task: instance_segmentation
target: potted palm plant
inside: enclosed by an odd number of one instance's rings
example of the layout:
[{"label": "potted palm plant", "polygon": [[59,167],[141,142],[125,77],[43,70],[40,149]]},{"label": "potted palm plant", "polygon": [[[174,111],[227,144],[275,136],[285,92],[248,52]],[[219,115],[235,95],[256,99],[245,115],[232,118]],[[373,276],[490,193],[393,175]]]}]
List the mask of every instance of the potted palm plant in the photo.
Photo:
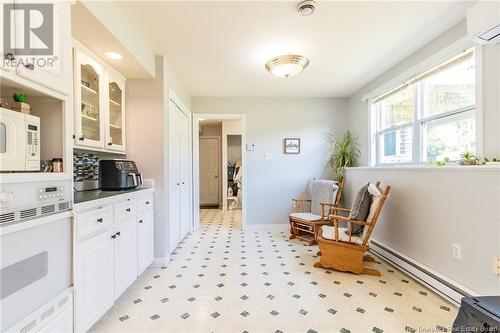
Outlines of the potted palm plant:
[{"label": "potted palm plant", "polygon": [[360,155],[360,145],[358,141],[358,138],[349,131],[346,131],[342,136],[336,136],[333,134],[329,134],[328,136],[330,144],[330,148],[328,165],[332,168],[335,179],[342,181],[345,176],[345,168],[357,166]]}]

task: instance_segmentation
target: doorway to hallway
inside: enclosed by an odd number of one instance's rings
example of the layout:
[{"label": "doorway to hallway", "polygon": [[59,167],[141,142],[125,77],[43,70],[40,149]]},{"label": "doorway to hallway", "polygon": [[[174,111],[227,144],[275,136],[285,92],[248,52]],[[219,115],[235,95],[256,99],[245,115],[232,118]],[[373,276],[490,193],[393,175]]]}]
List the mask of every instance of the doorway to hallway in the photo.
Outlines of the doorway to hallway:
[{"label": "doorway to hallway", "polygon": [[245,146],[246,138],[244,114],[211,115],[193,114],[193,168],[194,190],[195,228],[199,228],[200,214],[200,209],[216,209],[224,211],[238,210],[243,226],[245,223],[245,202],[246,198],[244,194],[246,189],[245,182]]}]

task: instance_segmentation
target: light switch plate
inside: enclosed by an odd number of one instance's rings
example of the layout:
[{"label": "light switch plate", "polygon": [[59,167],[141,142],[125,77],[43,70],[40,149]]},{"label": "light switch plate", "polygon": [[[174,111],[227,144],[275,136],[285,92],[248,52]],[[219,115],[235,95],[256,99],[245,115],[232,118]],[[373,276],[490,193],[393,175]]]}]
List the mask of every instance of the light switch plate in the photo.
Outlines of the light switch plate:
[{"label": "light switch plate", "polygon": [[494,257],[493,258],[493,263],[492,267],[493,273],[499,276],[500,276],[500,258]]},{"label": "light switch plate", "polygon": [[249,151],[255,151],[256,147],[255,144],[251,144],[250,143],[246,144],[246,150]]},{"label": "light switch plate", "polygon": [[270,153],[265,153],[265,159],[268,160],[272,159],[272,154]]}]

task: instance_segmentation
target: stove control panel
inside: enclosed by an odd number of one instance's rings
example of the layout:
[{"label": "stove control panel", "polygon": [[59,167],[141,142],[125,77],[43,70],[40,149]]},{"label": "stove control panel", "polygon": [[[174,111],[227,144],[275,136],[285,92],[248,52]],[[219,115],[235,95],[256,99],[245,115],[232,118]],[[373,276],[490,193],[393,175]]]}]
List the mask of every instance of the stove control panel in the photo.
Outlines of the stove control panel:
[{"label": "stove control panel", "polygon": [[62,186],[50,186],[48,187],[38,188],[38,197],[40,201],[50,201],[55,200],[64,199],[64,187]]}]

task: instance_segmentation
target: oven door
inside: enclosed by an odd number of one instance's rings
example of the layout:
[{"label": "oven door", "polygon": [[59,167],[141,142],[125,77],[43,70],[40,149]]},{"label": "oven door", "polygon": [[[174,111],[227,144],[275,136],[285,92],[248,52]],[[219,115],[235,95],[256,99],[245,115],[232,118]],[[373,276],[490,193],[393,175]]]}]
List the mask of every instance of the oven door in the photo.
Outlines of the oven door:
[{"label": "oven door", "polygon": [[[0,239],[1,254],[0,269],[0,306],[2,310],[0,316],[0,331],[3,332],[31,314],[52,299],[70,287],[72,283],[71,273],[72,255],[71,239],[72,235],[71,220],[66,213],[62,219],[60,214],[55,214],[47,221],[48,217],[40,218],[40,224],[33,227],[7,233],[2,232]],[[16,226],[12,225],[4,228],[11,228]],[[17,224],[20,228],[23,223]]]},{"label": "oven door", "polygon": [[21,171],[25,170],[25,149],[26,145],[25,138],[26,129],[25,116],[21,113],[9,110],[4,108],[0,108],[0,171]]}]

